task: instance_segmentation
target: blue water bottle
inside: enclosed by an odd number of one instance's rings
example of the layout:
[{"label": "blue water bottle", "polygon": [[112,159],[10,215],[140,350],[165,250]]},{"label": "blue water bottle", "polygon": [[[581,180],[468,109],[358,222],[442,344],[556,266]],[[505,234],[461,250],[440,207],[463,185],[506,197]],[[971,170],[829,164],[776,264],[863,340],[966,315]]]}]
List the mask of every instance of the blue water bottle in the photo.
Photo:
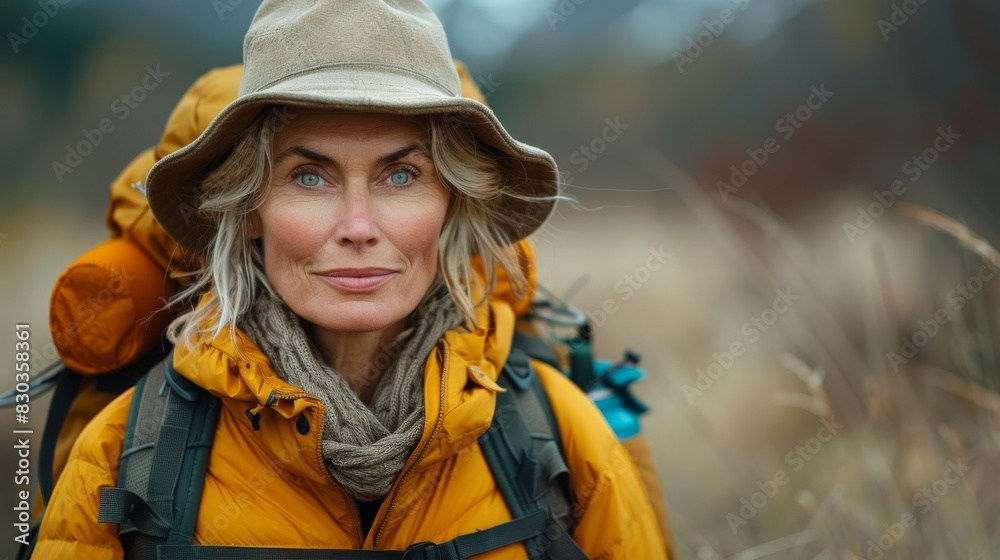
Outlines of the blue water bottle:
[{"label": "blue water bottle", "polygon": [[639,434],[640,430],[639,416],[649,411],[649,407],[637,399],[630,389],[630,385],[645,378],[645,372],[638,367],[639,356],[627,350],[624,360],[616,365],[606,360],[595,360],[594,365],[594,372],[598,381],[586,392],[592,401],[597,405],[612,428],[619,440],[623,441]]},{"label": "blue water bottle", "polygon": [[639,434],[640,430],[639,416],[649,411],[649,407],[637,399],[630,389],[631,384],[644,379],[646,375],[644,371],[638,367],[640,356],[631,350],[625,352],[624,359],[616,364],[606,360],[594,360],[590,348],[589,341],[583,338],[564,340],[569,349],[570,365],[570,377],[583,390],[598,407],[620,441],[631,438]]}]

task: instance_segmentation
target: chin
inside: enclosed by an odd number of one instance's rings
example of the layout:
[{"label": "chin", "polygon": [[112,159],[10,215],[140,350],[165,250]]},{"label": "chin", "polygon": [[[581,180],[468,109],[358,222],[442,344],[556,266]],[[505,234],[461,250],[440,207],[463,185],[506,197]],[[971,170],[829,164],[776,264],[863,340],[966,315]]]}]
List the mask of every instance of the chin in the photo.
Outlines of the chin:
[{"label": "chin", "polygon": [[340,319],[333,321],[318,323],[313,323],[315,327],[334,333],[350,333],[373,332],[382,331],[394,323],[372,318],[360,317],[356,318]]},{"label": "chin", "polygon": [[382,330],[395,325],[407,319],[412,311],[396,310],[386,310],[383,305],[377,303],[364,301],[344,302],[328,307],[304,318],[316,327],[335,333],[348,332],[369,332]]}]

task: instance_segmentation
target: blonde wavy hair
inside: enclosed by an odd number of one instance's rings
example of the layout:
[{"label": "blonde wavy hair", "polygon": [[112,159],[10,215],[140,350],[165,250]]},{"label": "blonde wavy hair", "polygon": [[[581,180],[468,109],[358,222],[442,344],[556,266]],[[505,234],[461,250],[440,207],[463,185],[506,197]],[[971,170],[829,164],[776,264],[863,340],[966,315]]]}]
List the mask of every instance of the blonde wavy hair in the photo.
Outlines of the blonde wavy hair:
[{"label": "blonde wavy hair", "polygon": [[[525,203],[557,199],[561,196],[536,197],[512,195],[507,183],[523,179],[516,168],[508,167],[498,152],[480,142],[472,130],[454,115],[426,115],[432,160],[439,178],[452,194],[439,240],[437,273],[421,304],[442,287],[446,287],[469,327],[478,328],[475,311],[496,287],[499,268],[503,268],[516,297],[524,297],[527,284],[513,240],[500,225],[518,217],[510,208],[511,196]],[[213,339],[227,329],[235,345],[237,325],[264,291],[275,294],[264,273],[262,252],[259,243],[250,236],[250,215],[263,204],[271,181],[273,137],[281,124],[278,107],[266,108],[235,142],[228,157],[203,180],[198,211],[217,226],[202,260],[204,266],[190,273],[195,280],[171,299],[167,306],[190,305],[199,297],[208,294],[201,304],[179,315],[168,327],[168,339],[191,346],[204,335]],[[473,257],[477,258],[482,276],[476,273]],[[476,292],[483,294],[479,301],[473,301]]]}]

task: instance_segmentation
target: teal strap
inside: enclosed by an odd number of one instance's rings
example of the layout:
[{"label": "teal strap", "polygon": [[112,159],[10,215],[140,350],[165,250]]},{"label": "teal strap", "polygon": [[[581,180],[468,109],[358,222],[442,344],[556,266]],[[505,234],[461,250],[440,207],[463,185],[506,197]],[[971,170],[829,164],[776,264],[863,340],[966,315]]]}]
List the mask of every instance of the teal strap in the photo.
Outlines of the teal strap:
[{"label": "teal strap", "polygon": [[589,390],[594,384],[596,380],[594,369],[594,360],[591,347],[588,341],[582,338],[576,338],[565,342],[570,351],[570,376],[574,383],[585,392]]}]

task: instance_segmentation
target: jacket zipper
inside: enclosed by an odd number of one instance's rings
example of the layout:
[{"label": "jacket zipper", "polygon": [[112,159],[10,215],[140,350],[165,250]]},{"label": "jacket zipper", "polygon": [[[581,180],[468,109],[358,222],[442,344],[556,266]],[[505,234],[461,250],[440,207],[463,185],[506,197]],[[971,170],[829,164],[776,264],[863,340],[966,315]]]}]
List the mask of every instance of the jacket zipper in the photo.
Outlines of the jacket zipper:
[{"label": "jacket zipper", "polygon": [[416,460],[412,462],[399,479],[393,490],[388,509],[380,524],[373,541],[373,550],[378,548],[378,544],[397,502],[400,489],[416,465],[420,463],[428,451],[431,443],[443,423],[445,401],[447,382],[447,370],[449,351],[447,341],[442,339],[443,351],[441,385],[439,400],[439,408],[434,428]]},{"label": "jacket zipper", "polygon": [[[330,475],[321,459],[320,464],[320,469],[324,479],[341,492],[351,506],[355,527],[357,541],[359,549],[363,549],[365,537],[361,522],[359,509],[356,503],[341,485],[334,481]],[[290,393],[279,393],[273,390],[268,400],[274,399],[293,400],[301,398],[310,398],[316,401],[320,411],[320,418],[323,419],[323,404],[315,397],[310,394],[304,392]],[[322,432],[324,428],[324,424],[320,420],[317,435],[319,436],[317,440],[317,456],[322,458]]]},{"label": "jacket zipper", "polygon": [[350,497],[344,489],[338,485],[338,487],[345,496],[347,500],[351,505],[355,523],[355,527],[358,538],[358,549],[364,549],[364,545],[365,535],[364,536],[360,516],[360,511],[354,499]]}]

